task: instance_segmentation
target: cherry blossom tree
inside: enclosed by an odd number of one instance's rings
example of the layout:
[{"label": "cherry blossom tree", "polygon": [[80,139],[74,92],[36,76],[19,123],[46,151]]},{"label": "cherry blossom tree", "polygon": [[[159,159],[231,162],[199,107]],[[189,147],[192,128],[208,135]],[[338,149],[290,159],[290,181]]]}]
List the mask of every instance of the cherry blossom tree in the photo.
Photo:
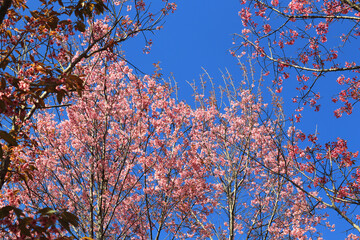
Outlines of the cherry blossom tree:
[{"label": "cherry blossom tree", "polygon": [[320,1],[304,1],[300,0],[284,1],[273,0],[269,1],[241,1],[243,6],[239,12],[244,27],[241,33],[235,34],[235,47],[232,53],[237,55],[246,48],[251,51],[254,57],[259,57],[259,61],[266,71],[276,72],[273,83],[281,92],[283,81],[297,80],[299,94],[293,100],[303,103],[307,103],[319,110],[320,105],[318,101],[321,95],[316,83],[326,78],[332,77],[339,85],[337,96],[332,101],[341,101],[343,105],[335,111],[335,116],[339,117],[344,113],[351,114],[354,105],[359,100],[358,87],[358,76],[360,65],[352,56],[356,56],[357,47],[356,40],[360,33],[358,25],[360,14],[360,7],[356,1],[348,0]]},{"label": "cherry blossom tree", "polygon": [[[257,82],[259,88],[255,88],[256,81],[247,79],[247,74],[244,75],[244,79],[240,88],[236,88],[231,76],[228,72],[224,77],[228,84],[225,89],[224,95],[228,97],[229,106],[221,109],[224,98],[217,102],[215,96],[210,97],[211,102],[219,111],[214,122],[207,129],[202,129],[201,144],[211,158],[211,164],[209,169],[213,181],[219,183],[218,217],[214,219],[221,219],[220,226],[209,229],[217,239],[306,239],[310,237],[321,237],[321,232],[317,228],[319,224],[324,224],[328,215],[315,211],[324,207],[309,197],[295,184],[302,185],[297,164],[286,149],[289,139],[287,135],[293,132],[292,126],[284,133],[285,121],[280,99],[274,94],[271,112],[268,105],[264,103],[261,94],[261,81]],[[201,106],[206,106],[206,99],[200,99]]]},{"label": "cherry blossom tree", "polygon": [[[109,1],[95,0],[85,1],[81,0],[75,1],[47,0],[32,1],[16,0],[2,0],[0,4],[0,77],[1,81],[0,90],[0,114],[1,118],[0,133],[1,142],[0,151],[1,164],[0,169],[0,190],[4,185],[19,181],[27,181],[31,176],[35,166],[23,159],[17,159],[17,152],[25,148],[33,148],[35,143],[29,137],[28,126],[33,115],[38,109],[60,107],[65,96],[70,97],[73,92],[81,93],[85,84],[84,79],[78,68],[80,62],[91,57],[98,52],[109,51],[120,53],[121,43],[144,32],[147,52],[152,41],[146,38],[146,32],[152,32],[161,28],[165,16],[176,9],[176,3],[165,1],[159,1],[158,8],[150,7],[150,1]],[[0,218],[4,227],[19,228],[28,236],[29,219],[22,215],[20,209],[14,209],[13,203],[6,200],[19,193],[7,188],[6,196],[1,200]],[[50,217],[48,209],[38,213],[40,219]],[[5,219],[11,212],[21,220]],[[44,228],[38,227],[33,231],[42,236]],[[67,217],[63,215],[59,219]]]},{"label": "cherry blossom tree", "polygon": [[[356,39],[359,35],[360,8],[358,2],[349,0],[319,1],[259,1],[242,1],[243,6],[239,12],[244,28],[241,33],[235,35],[235,42],[236,46],[233,50],[233,55],[241,55],[240,51],[247,51],[252,53],[252,57],[257,58],[259,63],[267,73],[271,79],[276,92],[281,93],[284,81],[297,81],[298,94],[292,100],[300,104],[294,117],[295,122],[300,122],[303,105],[314,107],[316,112],[320,110],[321,81],[333,82],[337,84],[337,91],[331,101],[342,103],[341,107],[334,111],[335,118],[339,118],[345,113],[350,115],[359,99],[358,81],[359,65],[355,57],[358,50]],[[340,138],[322,144],[318,139],[317,133],[307,134],[295,128],[287,135],[287,143],[277,147],[282,156],[286,156],[294,162],[293,166],[297,173],[298,181],[283,173],[278,173],[296,188],[328,211],[332,210],[350,224],[350,233],[347,239],[360,239],[354,234],[359,234],[359,216],[355,212],[359,204],[359,177],[358,152],[349,150],[347,140]],[[274,172],[270,167],[269,171]]]},{"label": "cherry blossom tree", "polygon": [[[124,41],[142,32],[153,31],[161,27],[163,17],[176,9],[176,5],[167,1],[163,1],[163,6],[153,10],[158,12],[150,12],[144,1],[136,1],[132,3],[125,1],[72,1],[65,3],[61,1],[47,1],[43,0],[29,3],[21,0],[17,1],[3,0],[0,8],[1,62],[1,95],[0,108],[2,127],[0,137],[6,141],[10,147],[18,144],[16,140],[21,129],[23,123],[31,118],[36,109],[52,107],[44,100],[55,95],[59,104],[68,93],[75,91],[81,92],[84,84],[81,74],[73,74],[80,60],[90,58],[94,53],[110,50],[117,52],[116,48]],[[0,189],[6,181],[6,176],[10,163],[5,154],[0,173]]]},{"label": "cherry blossom tree", "polygon": [[[249,80],[236,87],[230,75],[225,76],[228,82],[221,101],[214,94],[209,97],[195,92],[195,108],[173,98],[168,84],[159,82],[159,74],[138,76],[117,49],[122,42],[139,33],[159,29],[164,16],[175,9],[176,5],[166,1],[158,14],[148,14],[148,5],[143,1],[128,2],[124,1],[77,1],[64,4],[60,1],[40,1],[45,4],[26,18],[16,11],[27,11],[23,1],[3,1],[0,10],[0,23],[9,25],[11,34],[3,30],[5,38],[17,32],[16,23],[24,18],[33,28],[40,26],[43,31],[40,37],[25,27],[25,41],[14,38],[14,50],[7,49],[4,54],[14,54],[3,59],[4,86],[4,106],[9,106],[9,113],[2,116],[9,121],[0,134],[5,143],[1,149],[8,165],[4,171],[0,216],[3,238],[84,239],[184,239],[188,238],[213,239],[321,239],[323,225],[332,228],[327,215],[329,209],[334,210],[358,232],[360,217],[353,213],[358,204],[360,174],[356,162],[357,154],[348,150],[346,141],[342,139],[324,145],[319,143],[316,134],[307,135],[295,127],[294,120],[285,118],[279,96],[282,81],[297,73],[300,95],[293,100],[319,109],[318,99],[320,95],[315,90],[316,82],[326,74],[340,71],[357,73],[356,63],[340,65],[336,51],[328,37],[329,28],[341,20],[355,23],[343,40],[346,47],[357,34],[357,4],[350,1],[326,1],[322,2],[292,1],[287,5],[277,2],[249,1],[239,13],[246,28],[238,38],[242,41],[232,54],[237,55],[243,47],[253,50],[253,57],[259,58],[267,72],[272,65],[276,75],[272,104],[265,104],[254,80]],[[339,77],[338,82],[349,87],[339,93],[339,100],[346,105],[336,111],[338,117],[343,112],[351,113],[352,107],[357,100],[357,77]],[[50,12],[54,2],[63,7],[57,12]],[[302,42],[305,46],[294,56],[290,55]],[[146,53],[152,42],[146,39]],[[357,239],[353,231],[347,238]],[[74,36],[74,30],[80,32],[80,37]],[[21,51],[24,42],[28,50]],[[5,130],[15,125],[15,131]],[[305,28],[299,30],[299,21]],[[50,95],[57,98],[49,101]]]},{"label": "cherry blossom tree", "polygon": [[76,239],[86,236],[96,239],[122,239],[132,237],[143,239],[147,238],[158,239],[162,236],[170,235],[180,237],[185,237],[197,231],[189,209],[206,214],[214,207],[214,199],[205,197],[207,193],[215,193],[213,184],[205,182],[206,174],[206,167],[195,154],[200,146],[194,145],[188,140],[191,130],[191,109],[185,103],[176,103],[170,96],[169,88],[156,82],[152,76],[137,77],[124,61],[110,61],[114,54],[108,52],[95,58],[91,64],[81,67],[86,79],[86,85],[81,96],[72,99],[72,106],[67,108],[64,113],[68,120],[62,121],[56,120],[56,115],[45,112],[36,117],[34,128],[38,136],[36,141],[41,145],[33,151],[20,153],[19,158],[25,158],[29,162],[33,161],[36,169],[32,180],[27,181],[18,197],[29,209],[44,206],[57,210],[66,209],[79,217],[79,226],[70,232]]},{"label": "cherry blossom tree", "polygon": [[[326,217],[316,212],[323,205],[318,205],[291,182],[302,185],[298,177],[299,171],[291,157],[284,154],[277,146],[283,146],[287,139],[283,132],[281,105],[274,102],[275,119],[269,116],[260,94],[251,84],[226,93],[230,100],[225,108],[212,95],[208,98],[196,93],[198,108],[193,108],[172,98],[169,86],[156,80],[155,76],[136,76],[124,61],[118,61],[113,53],[103,52],[91,60],[81,62],[81,69],[87,82],[81,94],[68,101],[73,105],[58,112],[43,111],[36,116],[33,127],[39,147],[17,152],[17,158],[36,165],[32,179],[8,185],[12,189],[21,191],[11,199],[17,208],[20,202],[25,206],[24,210],[30,214],[40,206],[50,208],[60,212],[66,210],[79,217],[79,226],[64,225],[68,233],[53,229],[52,236],[73,236],[76,240],[86,236],[96,239],[161,239],[165,238],[234,239],[298,239],[320,235],[316,228]],[[19,233],[13,232],[3,235],[10,238]]]}]

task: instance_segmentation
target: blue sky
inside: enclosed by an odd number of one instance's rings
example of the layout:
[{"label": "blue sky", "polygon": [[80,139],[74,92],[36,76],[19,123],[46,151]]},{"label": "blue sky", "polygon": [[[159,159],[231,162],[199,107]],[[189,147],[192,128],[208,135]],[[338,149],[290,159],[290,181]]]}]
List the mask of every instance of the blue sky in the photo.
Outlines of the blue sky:
[{"label": "blue sky", "polygon": [[194,79],[199,80],[199,75],[203,73],[202,67],[206,69],[213,77],[220,78],[221,76],[219,70],[224,70],[225,67],[230,68],[237,69],[236,60],[229,54],[228,50],[232,45],[232,34],[241,29],[241,22],[237,15],[239,4],[235,1],[223,1],[220,5],[218,1],[211,1],[198,0],[194,1],[184,1],[178,3],[178,10],[173,14],[167,15],[164,28],[153,36],[149,35],[154,43],[150,54],[146,55],[142,54],[143,39],[139,38],[132,39],[124,43],[123,48],[127,57],[138,67],[143,71],[151,73],[154,69],[152,63],[159,61],[163,70],[165,77],[173,74],[180,87],[180,94],[186,98],[193,93],[189,85],[188,87],[187,81],[191,82]]},{"label": "blue sky", "polygon": [[[127,59],[146,73],[152,73],[154,63],[159,61],[163,70],[164,78],[174,76],[179,85],[178,97],[192,103],[192,90],[188,83],[194,80],[199,84],[199,75],[204,74],[203,67],[213,78],[216,86],[223,84],[220,71],[225,71],[226,67],[236,80],[241,81],[242,77],[242,72],[237,64],[236,59],[229,54],[229,50],[232,46],[232,33],[241,33],[242,25],[238,13],[242,6],[238,1],[195,0],[191,1],[179,1],[177,11],[167,17],[164,28],[153,36],[147,35],[155,42],[149,55],[142,54],[143,40],[138,38],[125,42],[123,46]],[[338,106],[331,102],[331,98],[339,89],[335,81],[338,73],[321,78],[316,87],[322,93],[320,102],[322,106],[320,112],[315,112],[311,109],[305,108],[302,122],[298,126],[307,133],[320,132],[319,138],[322,142],[335,141],[337,137],[347,139],[350,149],[354,151],[358,150],[360,130],[357,126],[360,115],[356,104],[353,115],[349,116],[345,115],[339,119],[335,118],[333,112]],[[297,105],[292,103],[291,98],[295,95],[296,80],[290,78],[284,85],[284,106],[287,114],[291,114]],[[328,232],[324,235],[325,239],[333,239],[344,238],[344,232],[349,226],[337,218],[336,214],[331,214],[330,223],[337,223],[337,230],[332,233]],[[351,53],[351,49],[343,52],[348,57]],[[254,66],[259,73],[261,68]],[[267,80],[271,80],[271,73]]]}]

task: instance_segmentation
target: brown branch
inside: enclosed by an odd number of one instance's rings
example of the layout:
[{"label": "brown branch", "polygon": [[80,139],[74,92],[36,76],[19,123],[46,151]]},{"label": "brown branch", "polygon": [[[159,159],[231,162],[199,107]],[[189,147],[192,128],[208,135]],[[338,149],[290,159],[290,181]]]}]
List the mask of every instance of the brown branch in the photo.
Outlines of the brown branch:
[{"label": "brown branch", "polygon": [[[360,18],[358,17],[352,16],[348,16],[330,15],[292,15],[286,14],[275,8],[261,1],[256,1],[260,4],[273,11],[274,11],[280,15],[287,18],[304,19],[317,19],[321,18],[330,19],[339,19],[356,20],[360,20]],[[360,8],[358,5],[352,3],[348,0],[342,0],[340,1],[345,2],[352,7],[348,2],[349,2],[359,8],[359,10],[352,8],[360,12]]]},{"label": "brown branch", "polygon": [[350,0],[341,0],[341,2],[348,5],[353,9],[359,12],[360,12],[360,6],[354,3]]},{"label": "brown branch", "polygon": [[259,47],[257,46],[252,42],[248,40],[245,36],[238,34],[233,34],[240,37],[246,42],[256,49],[256,51],[261,54],[268,59],[274,62],[276,62],[282,64],[286,66],[295,68],[301,70],[313,72],[324,73],[330,72],[334,72],[347,71],[356,70],[360,69],[360,65],[352,66],[354,67],[328,68],[318,68],[320,69],[315,68],[303,67],[296,64],[293,64],[285,62],[280,59],[276,59],[272,57],[265,53],[265,51],[261,51],[257,50]]},{"label": "brown branch", "polygon": [[[5,183],[6,178],[6,174],[7,174],[10,163],[10,157],[7,153],[7,156],[3,156],[1,157],[0,174],[0,191]],[[1,149],[3,147],[1,146],[0,146]]]}]

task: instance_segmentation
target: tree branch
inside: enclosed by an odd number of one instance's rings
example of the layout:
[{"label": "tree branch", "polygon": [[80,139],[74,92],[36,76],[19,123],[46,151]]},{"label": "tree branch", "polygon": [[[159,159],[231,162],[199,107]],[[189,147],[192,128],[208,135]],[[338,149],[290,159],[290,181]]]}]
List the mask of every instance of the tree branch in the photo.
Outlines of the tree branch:
[{"label": "tree branch", "polygon": [[358,65],[351,67],[343,67],[337,68],[339,67],[327,68],[322,68],[316,69],[318,68],[312,68],[300,66],[296,64],[293,64],[285,62],[280,59],[276,59],[271,56],[270,56],[263,51],[260,52],[258,49],[259,47],[249,40],[244,36],[240,34],[233,34],[240,37],[247,43],[254,47],[257,52],[261,54],[263,54],[264,57],[274,62],[280,63],[281,64],[301,70],[313,72],[323,73],[330,72],[334,72],[347,71],[356,70],[360,69],[360,65]]},{"label": "tree branch", "polygon": [[348,5],[353,9],[359,12],[360,12],[360,6],[356,4],[349,0],[341,0],[341,2]]}]

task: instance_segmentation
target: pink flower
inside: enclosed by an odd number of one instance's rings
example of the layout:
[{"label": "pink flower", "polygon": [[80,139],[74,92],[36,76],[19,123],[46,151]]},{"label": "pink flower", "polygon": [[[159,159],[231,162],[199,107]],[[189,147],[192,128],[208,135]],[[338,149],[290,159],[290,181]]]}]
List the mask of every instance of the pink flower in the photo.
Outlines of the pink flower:
[{"label": "pink flower", "polygon": [[252,14],[250,12],[248,7],[246,8],[240,9],[242,10],[238,12],[240,13],[238,13],[242,20],[243,27],[244,25],[245,27],[248,26],[249,20],[250,22],[251,16]]},{"label": "pink flower", "polygon": [[263,30],[265,34],[268,34],[271,30],[271,26],[269,24],[265,24],[263,27]]},{"label": "pink flower", "polygon": [[30,90],[30,85],[29,83],[22,80],[21,80],[18,85],[20,90],[24,91],[26,92]]},{"label": "pink flower", "polygon": [[278,6],[279,2],[278,0],[272,0],[271,3],[273,6]]},{"label": "pink flower", "polygon": [[321,35],[320,41],[323,43],[327,42],[327,37],[323,35],[322,37]]}]

